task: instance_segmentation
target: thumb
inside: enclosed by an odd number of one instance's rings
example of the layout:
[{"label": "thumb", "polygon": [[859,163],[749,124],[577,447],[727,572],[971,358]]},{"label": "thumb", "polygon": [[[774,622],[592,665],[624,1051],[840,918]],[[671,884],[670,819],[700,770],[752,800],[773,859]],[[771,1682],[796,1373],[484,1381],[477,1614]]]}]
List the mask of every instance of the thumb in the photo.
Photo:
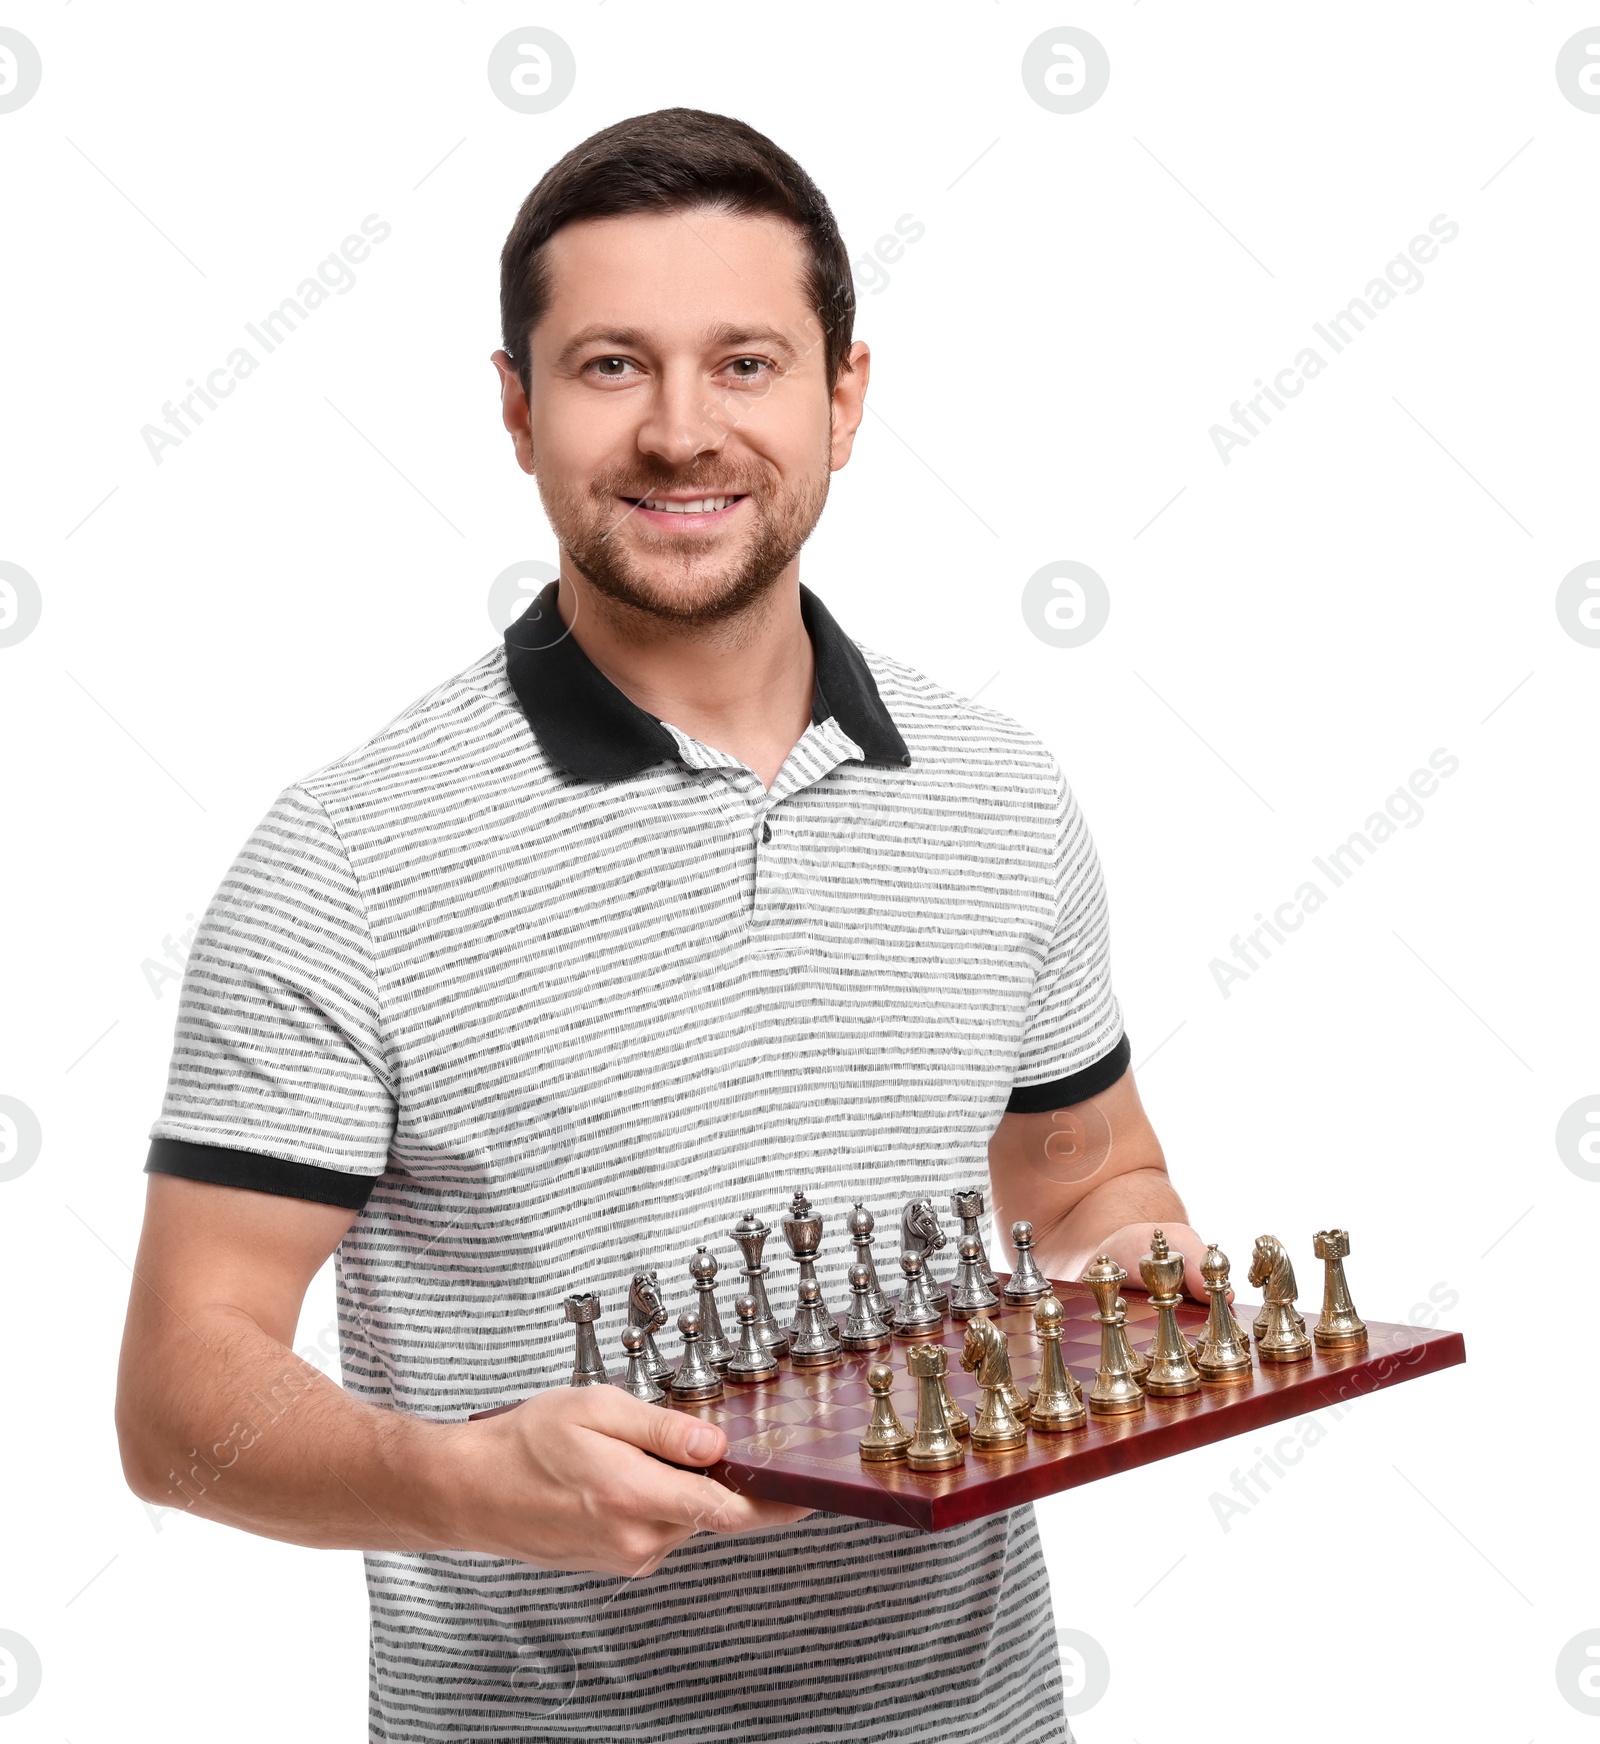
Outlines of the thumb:
[{"label": "thumb", "polygon": [[722,1429],[691,1414],[657,1405],[641,1405],[640,1434],[630,1437],[643,1449],[673,1464],[696,1467],[708,1466],[722,1457],[728,1441]]}]

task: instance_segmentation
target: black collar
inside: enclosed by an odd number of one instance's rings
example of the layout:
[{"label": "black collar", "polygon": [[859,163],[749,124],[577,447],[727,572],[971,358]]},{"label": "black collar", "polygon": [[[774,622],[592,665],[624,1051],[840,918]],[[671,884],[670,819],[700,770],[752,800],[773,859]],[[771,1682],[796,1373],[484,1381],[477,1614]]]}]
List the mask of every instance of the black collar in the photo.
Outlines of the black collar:
[{"label": "black collar", "polygon": [[[583,780],[621,780],[661,761],[679,759],[677,743],[664,725],[629,699],[597,669],[563,625],[556,607],[557,583],[551,582],[505,632],[508,678],[541,747],[555,764]],[[815,665],[812,723],[834,717],[871,764],[907,766],[912,759],[884,703],[864,658],[816,596],[800,587],[801,614],[812,643]]]}]

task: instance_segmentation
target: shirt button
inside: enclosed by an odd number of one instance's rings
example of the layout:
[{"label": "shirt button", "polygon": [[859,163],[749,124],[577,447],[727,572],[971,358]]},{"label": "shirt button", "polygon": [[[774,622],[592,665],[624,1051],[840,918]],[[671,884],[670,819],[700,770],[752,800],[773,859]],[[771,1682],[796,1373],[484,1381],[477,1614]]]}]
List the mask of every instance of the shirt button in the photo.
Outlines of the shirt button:
[{"label": "shirt button", "polygon": [[763,821],[762,838],[763,843],[770,843],[772,837],[772,833],[770,823]]}]

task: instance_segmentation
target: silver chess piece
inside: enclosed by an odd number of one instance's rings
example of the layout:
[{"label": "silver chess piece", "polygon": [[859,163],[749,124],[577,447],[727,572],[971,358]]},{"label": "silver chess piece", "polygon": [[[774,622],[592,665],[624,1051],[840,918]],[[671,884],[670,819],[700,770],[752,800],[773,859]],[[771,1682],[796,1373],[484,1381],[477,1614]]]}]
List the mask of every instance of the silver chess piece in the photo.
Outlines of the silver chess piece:
[{"label": "silver chess piece", "polygon": [[851,1301],[846,1320],[839,1336],[842,1347],[852,1351],[874,1351],[891,1341],[890,1329],[879,1316],[872,1299],[873,1272],[867,1264],[858,1261],[850,1267],[848,1275],[851,1293]]},{"label": "silver chess piece", "polygon": [[1016,1257],[1014,1268],[1002,1292],[1003,1300],[1010,1305],[1031,1305],[1052,1292],[1049,1282],[1040,1270],[1033,1256],[1034,1232],[1031,1221],[1015,1221],[1011,1227],[1011,1238]]},{"label": "silver chess piece", "polygon": [[644,1356],[644,1335],[636,1326],[625,1326],[619,1338],[627,1357],[627,1372],[623,1390],[644,1403],[664,1403],[668,1396],[665,1390],[651,1378]]},{"label": "silver chess piece", "polygon": [[801,1279],[799,1290],[798,1324],[790,1345],[790,1361],[795,1367],[814,1368],[835,1366],[843,1359],[840,1338],[829,1329],[821,1300],[820,1286],[814,1278]]},{"label": "silver chess piece", "polygon": [[669,1389],[673,1399],[687,1402],[708,1401],[723,1397],[723,1386],[721,1377],[708,1361],[702,1346],[702,1327],[698,1312],[688,1308],[678,1316],[678,1327],[684,1342],[684,1352]]},{"label": "silver chess piece", "polygon": [[780,1327],[772,1313],[765,1285],[767,1269],[762,1262],[764,1245],[771,1232],[769,1227],[752,1212],[746,1212],[730,1232],[730,1236],[739,1246],[744,1259],[743,1275],[746,1281],[746,1291],[757,1303],[756,1330],[758,1338],[775,1355],[784,1355],[789,1347],[789,1334],[785,1328]]},{"label": "silver chess piece", "polygon": [[985,1285],[993,1291],[998,1281],[988,1262],[979,1227],[979,1219],[984,1215],[985,1205],[981,1189],[964,1187],[953,1192],[950,1200],[953,1213],[961,1220],[961,1239],[972,1238],[977,1240],[979,1245],[979,1272]]},{"label": "silver chess piece", "polygon": [[905,1286],[899,1296],[892,1323],[893,1337],[904,1340],[919,1340],[939,1337],[943,1326],[943,1315],[930,1299],[924,1277],[924,1262],[920,1252],[912,1251],[902,1254],[900,1262],[905,1278]]},{"label": "silver chess piece", "polygon": [[981,1241],[975,1235],[963,1235],[958,1244],[959,1263],[950,1293],[950,1311],[955,1318],[965,1319],[999,1306],[999,1298],[983,1277],[983,1251]]},{"label": "silver chess piece", "polygon": [[[823,1223],[822,1217],[814,1213],[811,1203],[802,1190],[796,1190],[788,1213],[782,1223],[784,1235],[792,1256],[800,1267],[797,1282],[797,1305],[789,1327],[791,1338],[798,1332],[800,1323],[799,1290],[807,1280],[818,1284],[818,1299],[821,1303],[820,1284],[816,1277],[815,1260],[819,1249]],[[837,1322],[824,1303],[821,1310],[831,1333],[837,1333]]]},{"label": "silver chess piece", "polygon": [[704,1246],[699,1246],[690,1262],[690,1269],[698,1297],[698,1312],[702,1321],[705,1356],[712,1366],[724,1370],[732,1354],[732,1347],[724,1335],[716,1300],[716,1279],[719,1267],[716,1257]]},{"label": "silver chess piece", "polygon": [[668,1313],[660,1291],[656,1272],[652,1270],[633,1274],[627,1305],[627,1323],[638,1327],[644,1335],[644,1360],[651,1378],[659,1383],[670,1381],[674,1373],[674,1365],[664,1358],[656,1344],[654,1332],[666,1324]]},{"label": "silver chess piece", "polygon": [[882,1290],[872,1253],[875,1218],[862,1202],[857,1202],[847,1220],[847,1231],[856,1251],[856,1263],[866,1267],[869,1274],[869,1297],[874,1313],[886,1326],[892,1316],[893,1303]]},{"label": "silver chess piece", "polygon": [[1262,1362],[1292,1362],[1307,1359],[1312,1351],[1312,1342],[1305,1332],[1303,1320],[1294,1305],[1298,1291],[1292,1263],[1282,1243],[1269,1234],[1256,1238],[1248,1278],[1253,1287],[1263,1288],[1263,1306],[1253,1325]]},{"label": "silver chess piece", "polygon": [[942,1316],[949,1306],[948,1292],[933,1277],[932,1258],[933,1252],[944,1247],[947,1240],[940,1226],[938,1215],[931,1200],[924,1198],[908,1201],[903,1209],[901,1223],[901,1253],[918,1253],[923,1261],[923,1285],[928,1300]]},{"label": "silver chess piece", "polygon": [[1367,1328],[1355,1310],[1345,1276],[1343,1262],[1350,1252],[1350,1239],[1345,1229],[1319,1230],[1314,1237],[1314,1254],[1324,1261],[1325,1268],[1323,1305],[1320,1316],[1311,1330],[1317,1349],[1332,1351],[1362,1348],[1368,1343]]},{"label": "silver chess piece", "polygon": [[759,1308],[753,1295],[745,1294],[736,1299],[735,1310],[739,1325],[738,1339],[724,1374],[726,1381],[743,1384],[765,1381],[777,1376],[780,1367],[777,1357],[759,1338],[757,1323]]},{"label": "silver chess piece", "polygon": [[568,1295],[564,1304],[565,1317],[575,1328],[575,1360],[569,1384],[575,1387],[605,1385],[609,1379],[599,1348],[595,1329],[601,1310],[599,1298],[590,1292]]}]

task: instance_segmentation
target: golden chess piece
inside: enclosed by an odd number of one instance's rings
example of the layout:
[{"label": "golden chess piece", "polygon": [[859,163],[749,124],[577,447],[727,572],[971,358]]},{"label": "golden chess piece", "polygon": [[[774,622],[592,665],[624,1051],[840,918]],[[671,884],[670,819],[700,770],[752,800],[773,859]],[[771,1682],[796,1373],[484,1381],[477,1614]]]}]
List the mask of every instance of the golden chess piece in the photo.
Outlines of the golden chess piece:
[{"label": "golden chess piece", "polygon": [[1034,1322],[1041,1349],[1038,1384],[1031,1395],[1030,1426],[1037,1431],[1064,1432],[1086,1425],[1088,1416],[1079,1385],[1066,1368],[1061,1349],[1064,1309],[1059,1299],[1052,1294],[1042,1299],[1034,1308]]},{"label": "golden chess piece", "polygon": [[917,1409],[915,1430],[907,1451],[907,1462],[912,1470],[933,1472],[953,1469],[965,1463],[966,1449],[950,1428],[945,1409],[942,1382],[948,1367],[947,1352],[941,1343],[922,1343],[913,1347],[907,1354],[907,1366],[917,1383]]},{"label": "golden chess piece", "polygon": [[955,1399],[950,1390],[947,1373],[940,1381],[945,1406],[946,1418],[952,1433],[959,1439],[965,1440],[969,1438],[971,1426],[969,1417]]},{"label": "golden chess piece", "polygon": [[1350,1250],[1349,1234],[1341,1228],[1316,1232],[1314,1239],[1314,1255],[1324,1261],[1324,1294],[1321,1315],[1311,1331],[1317,1348],[1331,1351],[1361,1348],[1368,1343],[1367,1328],[1356,1312],[1349,1293],[1343,1263]]},{"label": "golden chess piece", "polygon": [[1200,1376],[1191,1358],[1191,1345],[1177,1324],[1175,1310],[1182,1298],[1184,1255],[1170,1250],[1162,1229],[1153,1230],[1151,1251],[1140,1259],[1140,1272],[1157,1316],[1156,1334],[1146,1353],[1150,1363],[1142,1382],[1147,1393],[1156,1396],[1185,1396],[1200,1391]]},{"label": "golden chess piece", "polygon": [[1127,1276],[1126,1270],[1103,1253],[1081,1274],[1081,1280],[1089,1287],[1098,1304],[1094,1318],[1101,1326],[1101,1349],[1096,1378],[1085,1400],[1089,1411],[1097,1415],[1118,1415],[1142,1411],[1146,1404],[1145,1394],[1134,1372],[1131,1351],[1127,1342],[1125,1312],[1118,1307],[1118,1288]]},{"label": "golden chess piece", "polygon": [[1005,1334],[986,1314],[978,1313],[968,1320],[961,1361],[964,1369],[975,1373],[982,1393],[982,1407],[971,1431],[971,1446],[980,1451],[1010,1451],[1027,1447],[1027,1425],[1011,1405],[1017,1393],[1011,1378],[1008,1341]]},{"label": "golden chess piece", "polygon": [[[1146,1354],[1133,1346],[1130,1340],[1129,1349],[1132,1369],[1136,1379],[1142,1382],[1148,1370],[1149,1363]],[[1119,1295],[1116,1299],[1115,1308],[1126,1320],[1127,1306],[1125,1299]]]},{"label": "golden chess piece", "polygon": [[859,1445],[861,1458],[870,1462],[904,1461],[913,1438],[896,1414],[891,1395],[895,1373],[888,1364],[874,1363],[868,1366],[865,1378],[872,1397],[872,1409],[868,1425]]},{"label": "golden chess piece", "polygon": [[1208,1318],[1194,1361],[1202,1380],[1213,1382],[1230,1382],[1249,1380],[1254,1370],[1249,1340],[1233,1315],[1227,1300],[1231,1268],[1226,1255],[1214,1244],[1208,1246],[1201,1268],[1210,1303]]},{"label": "golden chess piece", "polygon": [[1294,1362],[1309,1358],[1313,1341],[1305,1334],[1304,1322],[1294,1305],[1298,1292],[1292,1264],[1285,1248],[1274,1236],[1264,1235],[1257,1238],[1248,1275],[1249,1283],[1264,1290],[1263,1306],[1253,1325],[1262,1362]]}]

